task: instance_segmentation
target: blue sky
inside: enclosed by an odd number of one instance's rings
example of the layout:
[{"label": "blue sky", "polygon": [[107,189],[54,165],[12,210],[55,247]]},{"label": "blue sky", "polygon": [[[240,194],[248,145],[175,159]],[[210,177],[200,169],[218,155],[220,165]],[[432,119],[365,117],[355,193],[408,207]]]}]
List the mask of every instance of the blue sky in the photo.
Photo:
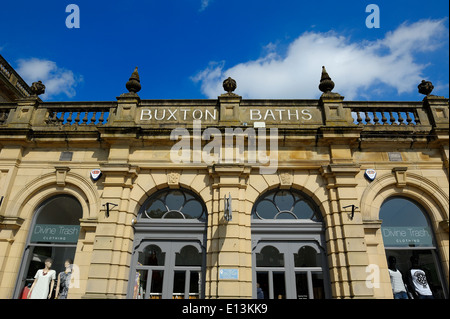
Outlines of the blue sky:
[{"label": "blue sky", "polygon": [[[57,0],[51,1],[3,1],[0,23],[0,53],[29,84],[40,79],[48,88],[42,99],[48,101],[112,101],[122,93],[127,92],[125,85],[136,65],[139,69],[142,88],[139,94],[142,99],[193,99],[215,98],[223,92],[222,81],[230,75],[238,82],[236,93],[246,98],[264,99],[271,98],[316,99],[322,94],[317,88],[320,79],[321,65],[325,65],[335,84],[335,91],[345,96],[346,100],[372,100],[417,101],[424,97],[417,92],[417,86],[422,79],[432,81],[435,87],[433,94],[449,97],[449,4],[442,0],[422,1],[349,0],[345,1],[243,0],[138,0],[118,1]],[[77,4],[80,10],[80,28],[66,28],[66,7],[70,4]],[[380,11],[380,28],[367,28],[366,23],[368,4],[376,4]]]}]

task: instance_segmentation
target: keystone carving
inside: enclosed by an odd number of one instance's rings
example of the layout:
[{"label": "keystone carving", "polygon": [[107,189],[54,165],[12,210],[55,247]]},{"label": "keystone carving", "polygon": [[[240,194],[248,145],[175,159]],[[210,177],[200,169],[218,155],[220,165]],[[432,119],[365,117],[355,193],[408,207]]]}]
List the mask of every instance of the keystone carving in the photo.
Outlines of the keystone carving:
[{"label": "keystone carving", "polygon": [[171,171],[167,176],[168,184],[169,188],[179,188],[179,185],[180,173],[175,171]]}]

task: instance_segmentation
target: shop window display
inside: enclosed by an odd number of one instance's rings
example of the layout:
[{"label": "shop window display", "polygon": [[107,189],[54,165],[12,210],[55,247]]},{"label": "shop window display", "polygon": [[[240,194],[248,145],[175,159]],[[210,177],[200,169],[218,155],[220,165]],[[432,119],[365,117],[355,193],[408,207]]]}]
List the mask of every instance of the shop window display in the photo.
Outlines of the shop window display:
[{"label": "shop window display", "polygon": [[[28,298],[51,299],[55,298],[62,299],[67,298],[68,291],[69,287],[73,285],[77,277],[73,270],[78,268],[72,262],[75,256],[76,248],[80,229],[79,220],[82,216],[82,209],[77,199],[71,196],[65,195],[57,195],[43,202],[36,211],[34,220],[31,226],[26,248],[23,257],[18,280],[14,294],[14,298],[20,298],[24,299]],[[48,293],[37,294],[36,288],[37,286],[42,293],[48,288]],[[42,279],[48,280],[49,276],[53,279],[44,285]],[[50,268],[46,265],[48,260],[52,260]]]},{"label": "shop window display", "polygon": [[382,222],[381,228],[394,298],[399,299],[439,299],[446,298],[447,292],[443,284],[443,276],[440,267],[440,260],[435,241],[434,234],[424,209],[420,205],[409,199],[398,197],[394,197],[385,201],[380,210],[380,218]]}]

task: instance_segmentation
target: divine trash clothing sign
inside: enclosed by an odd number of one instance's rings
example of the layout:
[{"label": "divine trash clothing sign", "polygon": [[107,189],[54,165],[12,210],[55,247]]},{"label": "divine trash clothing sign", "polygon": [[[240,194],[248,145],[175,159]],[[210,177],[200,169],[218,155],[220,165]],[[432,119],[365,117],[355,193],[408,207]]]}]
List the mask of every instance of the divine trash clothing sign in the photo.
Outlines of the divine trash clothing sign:
[{"label": "divine trash clothing sign", "polygon": [[68,225],[46,224],[36,224],[33,230],[31,238],[31,242],[46,242],[73,243],[77,243],[79,235],[80,227],[79,225]]},{"label": "divine trash clothing sign", "polygon": [[427,227],[382,227],[382,233],[384,245],[392,247],[395,246],[415,246],[428,247],[433,246],[433,242],[431,234],[431,230]]}]

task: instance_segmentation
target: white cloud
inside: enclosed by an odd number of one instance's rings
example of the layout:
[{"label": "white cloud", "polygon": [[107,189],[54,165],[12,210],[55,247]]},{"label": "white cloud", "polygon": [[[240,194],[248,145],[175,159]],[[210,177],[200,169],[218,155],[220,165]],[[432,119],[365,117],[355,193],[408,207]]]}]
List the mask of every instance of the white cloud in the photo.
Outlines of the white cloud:
[{"label": "white cloud", "polygon": [[245,98],[317,98],[321,93],[318,89],[322,65],[326,66],[328,72],[336,85],[333,91],[345,96],[348,101],[363,96],[370,96],[371,91],[375,93],[375,85],[383,84],[396,90],[399,94],[415,90],[422,79],[422,72],[428,64],[415,61],[414,53],[436,50],[441,45],[442,38],[449,34],[443,20],[424,20],[410,24],[404,23],[395,30],[387,33],[384,38],[376,41],[352,42],[350,39],[332,32],[325,33],[305,32],[290,44],[286,54],[282,56],[277,52],[274,44],[270,43],[264,48],[267,53],[259,59],[238,64],[225,70],[225,62],[210,62],[209,66],[192,77],[192,81],[201,83],[201,91],[209,98],[215,98],[223,92],[222,81],[229,76],[237,81],[237,93]]},{"label": "white cloud", "polygon": [[208,6],[211,0],[201,0],[201,7],[199,11],[204,11]]},{"label": "white cloud", "polygon": [[79,82],[83,80],[81,76],[77,76],[70,70],[58,67],[56,63],[52,61],[35,58],[31,58],[29,59],[21,59],[17,61],[18,67],[16,70],[21,77],[30,85],[34,82],[41,80],[46,87],[45,94],[41,95],[43,99],[50,99],[55,96],[63,94],[70,98],[74,97],[76,94],[75,88]]}]

